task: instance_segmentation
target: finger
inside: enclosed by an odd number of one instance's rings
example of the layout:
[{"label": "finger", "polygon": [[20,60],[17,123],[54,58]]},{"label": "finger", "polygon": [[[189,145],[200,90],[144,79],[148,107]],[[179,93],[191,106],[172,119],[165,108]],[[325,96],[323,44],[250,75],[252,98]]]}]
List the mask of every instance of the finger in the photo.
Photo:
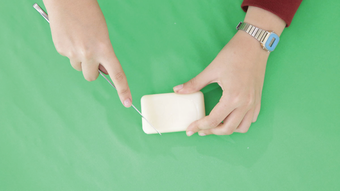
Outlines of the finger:
[{"label": "finger", "polygon": [[253,109],[249,111],[248,112],[245,116],[240,124],[235,130],[234,132],[245,133],[249,130],[250,125],[251,125],[254,114],[255,109]]},{"label": "finger", "polygon": [[245,116],[246,112],[245,113],[244,109],[238,108],[240,109],[235,109],[224,121],[224,123],[214,128],[209,129],[201,130],[199,134],[204,135],[214,134],[219,135],[231,135],[234,131],[239,125]]},{"label": "finger", "polygon": [[70,59],[71,66],[76,70],[78,71],[82,71],[82,69],[81,62],[78,60],[74,59]]},{"label": "finger", "polygon": [[183,84],[175,86],[173,89],[175,93],[187,94],[196,92],[200,90],[204,87],[212,82],[213,77],[207,69],[205,69],[199,74],[195,77],[193,78],[189,81]]},{"label": "finger", "polygon": [[253,117],[252,122],[256,122],[259,114],[260,113],[261,103],[258,103],[255,108],[254,114]]},{"label": "finger", "polygon": [[195,133],[203,129],[208,129],[217,127],[235,108],[232,104],[229,104],[228,99],[227,99],[222,96],[221,100],[220,101],[213,109],[208,116],[196,121],[189,125],[187,129],[187,135],[190,136]]},{"label": "finger", "polygon": [[132,98],[129,86],[128,85],[127,79],[125,74],[116,56],[114,55],[113,55],[108,58],[102,62],[101,62],[107,71],[116,88],[121,101],[125,107],[130,107],[132,103]]},{"label": "finger", "polygon": [[87,81],[92,81],[96,80],[99,74],[98,69],[99,64],[95,62],[87,61],[83,61],[81,65],[82,65],[82,69],[84,77]]},{"label": "finger", "polygon": [[99,70],[106,74],[107,76],[108,74],[108,73],[106,69],[104,68],[105,67],[100,64],[99,66]]}]

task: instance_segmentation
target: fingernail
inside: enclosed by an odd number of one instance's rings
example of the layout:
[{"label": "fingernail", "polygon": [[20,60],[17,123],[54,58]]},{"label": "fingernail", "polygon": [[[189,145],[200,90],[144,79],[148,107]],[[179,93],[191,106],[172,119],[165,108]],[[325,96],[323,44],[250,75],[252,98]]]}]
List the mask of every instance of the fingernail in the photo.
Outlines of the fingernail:
[{"label": "fingernail", "polygon": [[188,133],[187,131],[187,136],[191,136],[195,133],[193,131],[189,131]]},{"label": "fingernail", "polygon": [[198,132],[199,136],[206,136],[206,134],[202,132]]},{"label": "fingernail", "polygon": [[175,92],[176,92],[183,88],[183,84],[179,85],[178,85],[173,88]]},{"label": "fingernail", "polygon": [[130,99],[126,99],[123,104],[124,104],[125,107],[130,107],[131,106],[131,102]]}]

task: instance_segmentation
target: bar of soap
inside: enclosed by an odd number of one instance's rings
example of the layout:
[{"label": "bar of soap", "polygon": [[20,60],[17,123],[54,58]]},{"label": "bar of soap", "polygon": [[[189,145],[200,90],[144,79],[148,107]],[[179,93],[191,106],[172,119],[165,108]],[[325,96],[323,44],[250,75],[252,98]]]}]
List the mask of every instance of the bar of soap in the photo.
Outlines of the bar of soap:
[{"label": "bar of soap", "polygon": [[[192,94],[182,94],[170,93],[160,94],[146,95],[141,98],[141,108],[143,116],[161,133],[172,132],[185,131],[188,126],[193,122],[204,117],[205,115],[204,98],[202,92],[197,92]],[[143,130],[146,134],[152,134],[157,133],[149,124],[146,120],[142,118],[142,122]]]}]

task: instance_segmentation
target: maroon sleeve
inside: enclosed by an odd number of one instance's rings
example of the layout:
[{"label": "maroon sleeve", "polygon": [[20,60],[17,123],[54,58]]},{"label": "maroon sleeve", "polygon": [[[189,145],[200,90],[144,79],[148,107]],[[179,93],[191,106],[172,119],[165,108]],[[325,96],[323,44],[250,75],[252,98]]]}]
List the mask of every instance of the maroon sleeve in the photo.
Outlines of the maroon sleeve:
[{"label": "maroon sleeve", "polygon": [[241,6],[244,11],[246,12],[248,8],[248,6],[252,6],[261,8],[271,12],[275,14],[285,21],[287,25],[287,27],[289,26],[296,12],[302,1],[303,0],[244,0]]}]

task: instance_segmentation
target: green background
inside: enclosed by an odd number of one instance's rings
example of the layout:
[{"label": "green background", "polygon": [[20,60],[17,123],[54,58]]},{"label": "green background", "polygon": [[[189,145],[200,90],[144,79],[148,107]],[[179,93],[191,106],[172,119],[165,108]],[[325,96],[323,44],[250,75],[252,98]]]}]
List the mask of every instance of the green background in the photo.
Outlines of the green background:
[{"label": "green background", "polygon": [[[339,176],[340,166],[339,139],[340,127],[340,61],[340,15],[339,11],[340,1],[333,0],[317,1],[304,1],[297,12],[291,26],[284,31],[279,45],[269,58],[263,92],[261,112],[257,122],[252,125],[248,133],[225,136],[187,137],[184,132],[156,135],[146,135],[142,130],[140,116],[131,108],[127,109],[122,106],[114,89],[100,76],[95,82],[87,82],[82,75],[71,67],[67,58],[61,56],[55,51],[48,24],[32,7],[35,1],[28,0],[1,1],[0,9],[0,105],[0,191],[29,190],[193,190],[340,190]],[[133,103],[139,108],[142,95],[172,92],[172,87],[189,80],[204,69],[236,32],[235,26],[243,19],[245,14],[240,7],[242,1],[224,0],[157,0],[100,0],[100,5],[106,18],[113,45],[126,73],[133,96]],[[214,83],[203,89],[208,114],[219,99],[222,90]],[[36,2],[43,7],[40,0]]]}]

